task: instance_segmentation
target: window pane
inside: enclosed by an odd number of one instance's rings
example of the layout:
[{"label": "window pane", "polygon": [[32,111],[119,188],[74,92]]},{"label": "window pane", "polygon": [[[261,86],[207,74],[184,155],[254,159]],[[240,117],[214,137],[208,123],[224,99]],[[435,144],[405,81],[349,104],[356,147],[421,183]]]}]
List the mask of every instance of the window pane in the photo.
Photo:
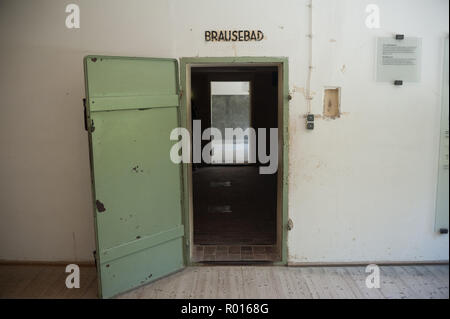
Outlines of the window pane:
[{"label": "window pane", "polygon": [[[230,128],[234,129],[239,128],[245,130],[251,126],[250,111],[250,82],[211,82],[211,126],[220,130],[223,140],[222,157],[214,156],[217,152],[214,149],[221,146],[220,143],[213,143],[213,154],[212,163],[246,163],[248,158],[248,151],[249,147],[247,138],[230,138],[226,139],[225,134],[225,128]],[[245,156],[242,157],[236,156],[236,160],[233,160],[233,148],[235,152],[244,152]]]}]

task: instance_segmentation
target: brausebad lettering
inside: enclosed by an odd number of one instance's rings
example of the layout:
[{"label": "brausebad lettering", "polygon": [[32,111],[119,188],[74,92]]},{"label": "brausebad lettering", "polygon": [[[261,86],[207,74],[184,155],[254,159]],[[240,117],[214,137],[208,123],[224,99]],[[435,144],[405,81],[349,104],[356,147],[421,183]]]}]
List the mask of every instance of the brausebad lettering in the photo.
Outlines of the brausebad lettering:
[{"label": "brausebad lettering", "polygon": [[205,41],[210,42],[230,42],[230,41],[234,42],[239,41],[239,42],[250,41],[260,41],[264,39],[264,33],[260,30],[210,30],[205,32]]}]

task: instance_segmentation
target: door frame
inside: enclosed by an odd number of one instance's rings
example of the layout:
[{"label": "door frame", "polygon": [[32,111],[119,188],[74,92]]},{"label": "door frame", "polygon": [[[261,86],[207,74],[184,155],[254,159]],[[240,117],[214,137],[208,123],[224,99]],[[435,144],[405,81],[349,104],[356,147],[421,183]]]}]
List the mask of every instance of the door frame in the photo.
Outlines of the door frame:
[{"label": "door frame", "polygon": [[[289,137],[288,133],[289,113],[289,88],[288,57],[184,57],[180,59],[180,81],[181,85],[180,94],[180,125],[192,133],[191,108],[190,102],[191,72],[191,67],[200,66],[231,66],[235,67],[244,66],[278,66],[278,132],[282,128],[281,133],[278,137],[278,170],[277,193],[277,243],[281,255],[280,261],[273,262],[273,265],[286,265],[288,251],[287,247],[288,215],[288,163]],[[191,260],[193,245],[193,217],[192,182],[192,163],[183,163],[182,167],[183,187],[182,201],[183,215],[183,221],[185,229],[184,242],[185,240],[184,259],[187,266],[200,264]]]}]

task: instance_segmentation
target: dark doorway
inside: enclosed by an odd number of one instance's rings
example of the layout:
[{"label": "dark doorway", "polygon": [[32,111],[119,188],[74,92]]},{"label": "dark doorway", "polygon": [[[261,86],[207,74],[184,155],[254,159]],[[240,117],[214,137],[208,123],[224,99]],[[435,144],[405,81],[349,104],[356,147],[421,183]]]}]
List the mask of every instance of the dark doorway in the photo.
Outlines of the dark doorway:
[{"label": "dark doorway", "polygon": [[[194,244],[193,261],[277,261],[280,255],[276,245],[277,241],[277,174],[261,175],[258,168],[262,165],[256,156],[256,163],[247,162],[252,148],[248,140],[232,140],[227,142],[224,137],[225,147],[245,148],[245,160],[213,157],[211,163],[193,163],[192,168],[193,202],[193,238]],[[191,103],[192,121],[201,120],[202,130],[209,127],[216,127],[223,133],[224,128],[251,127],[257,132],[259,128],[267,129],[267,137],[271,128],[278,128],[278,68],[272,66],[262,67],[191,67]],[[202,141],[202,148],[210,141]],[[257,142],[253,149],[258,153]]]}]

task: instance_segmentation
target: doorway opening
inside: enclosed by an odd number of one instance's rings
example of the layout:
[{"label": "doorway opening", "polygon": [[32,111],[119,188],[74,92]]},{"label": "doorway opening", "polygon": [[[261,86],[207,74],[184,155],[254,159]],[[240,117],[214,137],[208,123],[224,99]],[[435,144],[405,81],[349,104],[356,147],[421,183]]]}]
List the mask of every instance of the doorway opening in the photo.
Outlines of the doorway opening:
[{"label": "doorway opening", "polygon": [[[200,121],[202,130],[212,127],[217,128],[223,137],[220,144],[214,141],[202,140],[201,149],[211,142],[211,158],[209,162],[202,161],[188,165],[187,183],[189,207],[189,237],[191,244],[187,257],[190,262],[237,262],[241,263],[262,262],[277,263],[282,262],[285,245],[284,218],[284,172],[283,167],[284,139],[283,108],[284,104],[283,69],[282,64],[271,63],[245,64],[207,64],[191,64],[186,66],[186,122],[192,133],[195,121]],[[256,142],[260,137],[261,129],[266,129],[266,155],[271,151],[269,133],[271,128],[278,128],[277,147],[278,168],[274,174],[261,174],[259,168],[268,164],[262,163],[257,155],[261,145]],[[227,138],[226,129],[238,129],[246,130],[250,128],[256,131],[256,141],[248,138]],[[243,155],[238,157],[239,149]],[[255,161],[248,160],[255,157]]]}]

